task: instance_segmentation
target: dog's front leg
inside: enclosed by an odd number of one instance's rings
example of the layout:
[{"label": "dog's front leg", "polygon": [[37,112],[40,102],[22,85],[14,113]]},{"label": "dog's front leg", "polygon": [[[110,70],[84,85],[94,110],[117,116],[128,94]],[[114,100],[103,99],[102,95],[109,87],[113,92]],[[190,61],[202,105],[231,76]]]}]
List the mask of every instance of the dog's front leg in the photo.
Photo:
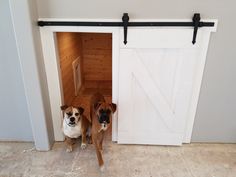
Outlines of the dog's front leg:
[{"label": "dog's front leg", "polygon": [[100,143],[99,145],[100,142],[99,141],[95,141],[94,143],[96,150],[97,157],[100,169],[102,172],[104,169],[104,163],[101,150],[100,149]]},{"label": "dog's front leg", "polygon": [[67,147],[66,152],[72,152],[73,148],[73,139],[71,139],[71,138],[66,136],[65,138],[65,142]]},{"label": "dog's front leg", "polygon": [[102,153],[103,150],[103,145],[102,147],[104,136],[103,134],[101,138],[99,141],[99,148]]},{"label": "dog's front leg", "polygon": [[82,132],[82,139],[81,148],[84,149],[86,148],[86,129],[83,129]]}]

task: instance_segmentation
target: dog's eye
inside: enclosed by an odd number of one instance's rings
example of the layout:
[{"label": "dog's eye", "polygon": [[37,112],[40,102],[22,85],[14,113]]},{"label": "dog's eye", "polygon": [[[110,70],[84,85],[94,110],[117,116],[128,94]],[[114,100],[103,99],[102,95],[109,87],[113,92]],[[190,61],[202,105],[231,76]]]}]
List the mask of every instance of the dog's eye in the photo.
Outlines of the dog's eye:
[{"label": "dog's eye", "polygon": [[109,108],[107,111],[107,114],[110,114],[111,112],[111,110]]},{"label": "dog's eye", "polygon": [[75,116],[79,116],[79,113],[75,113]]},{"label": "dog's eye", "polygon": [[69,117],[73,115],[71,112],[67,112],[69,113],[66,113]]}]

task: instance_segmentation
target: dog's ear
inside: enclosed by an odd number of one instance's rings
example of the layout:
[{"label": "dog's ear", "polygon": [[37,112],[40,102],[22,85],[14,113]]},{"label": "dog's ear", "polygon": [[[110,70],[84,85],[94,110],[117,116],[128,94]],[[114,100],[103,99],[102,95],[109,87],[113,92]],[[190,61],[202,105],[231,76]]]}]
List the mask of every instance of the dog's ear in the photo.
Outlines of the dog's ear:
[{"label": "dog's ear", "polygon": [[94,104],[94,110],[97,110],[102,103],[103,102],[98,102]]},{"label": "dog's ear", "polygon": [[83,114],[84,110],[84,108],[80,107],[77,108],[81,116]]},{"label": "dog's ear", "polygon": [[60,107],[63,112],[65,110],[69,107],[67,105],[64,105]]},{"label": "dog's ear", "polygon": [[117,105],[113,103],[110,104],[113,114],[116,110],[117,106]]}]

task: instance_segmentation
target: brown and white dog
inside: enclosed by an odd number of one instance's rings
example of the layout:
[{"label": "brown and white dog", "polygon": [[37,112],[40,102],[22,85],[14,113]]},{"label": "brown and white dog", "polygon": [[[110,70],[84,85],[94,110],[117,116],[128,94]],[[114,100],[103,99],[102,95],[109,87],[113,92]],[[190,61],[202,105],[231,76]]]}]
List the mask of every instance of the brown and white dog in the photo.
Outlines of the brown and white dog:
[{"label": "brown and white dog", "polygon": [[78,108],[70,106],[65,105],[60,107],[63,112],[63,115],[62,130],[65,136],[65,142],[67,146],[67,152],[71,152],[73,150],[73,146],[75,139],[81,136],[82,136],[82,139],[81,148],[84,149],[86,148],[86,135],[87,133],[90,134],[89,130],[91,125],[91,124],[87,118],[87,117],[83,115],[84,110],[82,107],[78,107]]},{"label": "brown and white dog", "polygon": [[116,110],[116,104],[112,103],[107,103],[104,98],[100,93],[96,93],[91,97],[90,104],[90,113],[92,125],[91,133],[92,135],[93,144],[95,145],[97,157],[99,165],[101,171],[103,171],[104,167],[104,163],[102,155],[102,145],[105,131],[107,130],[111,123],[112,113],[114,113]]}]

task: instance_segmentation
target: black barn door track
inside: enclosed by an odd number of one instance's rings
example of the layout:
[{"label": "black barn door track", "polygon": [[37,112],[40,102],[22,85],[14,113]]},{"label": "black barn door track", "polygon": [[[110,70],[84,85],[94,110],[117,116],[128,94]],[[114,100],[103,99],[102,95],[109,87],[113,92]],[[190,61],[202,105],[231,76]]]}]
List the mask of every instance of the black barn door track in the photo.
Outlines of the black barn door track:
[{"label": "black barn door track", "polygon": [[197,32],[199,27],[214,27],[214,22],[202,22],[201,20],[200,13],[196,13],[193,15],[192,22],[129,22],[129,18],[128,13],[124,13],[121,22],[92,22],[64,21],[38,21],[38,26],[42,27],[45,26],[92,26],[111,27],[123,27],[124,29],[124,43],[126,46],[127,42],[127,37],[128,27],[142,27],[147,26],[154,27],[152,26],[173,27],[193,27],[193,35],[192,44],[194,45],[196,42]]}]

